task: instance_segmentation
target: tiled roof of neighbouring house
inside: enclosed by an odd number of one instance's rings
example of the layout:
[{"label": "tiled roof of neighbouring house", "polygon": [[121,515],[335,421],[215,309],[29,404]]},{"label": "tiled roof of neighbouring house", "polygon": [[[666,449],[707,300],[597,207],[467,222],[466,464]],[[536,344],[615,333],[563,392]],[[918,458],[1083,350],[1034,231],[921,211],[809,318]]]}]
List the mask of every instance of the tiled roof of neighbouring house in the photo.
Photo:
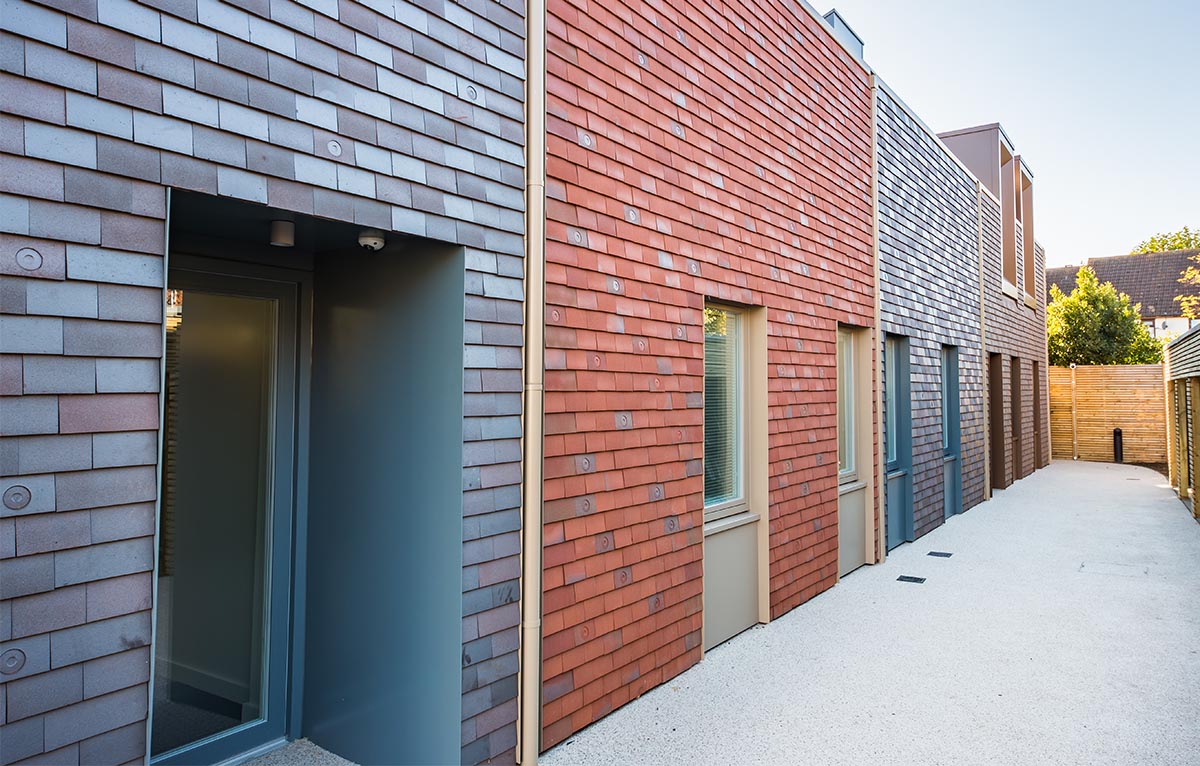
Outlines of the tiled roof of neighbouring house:
[{"label": "tiled roof of neighbouring house", "polygon": [[[1200,249],[1091,258],[1086,263],[1094,269],[1100,282],[1111,282],[1119,292],[1128,294],[1133,303],[1140,303],[1143,318],[1180,316],[1181,312],[1175,298],[1182,295],[1200,295],[1200,286],[1180,284],[1178,280],[1182,272],[1190,265],[1200,266],[1188,258],[1200,255]],[[1080,266],[1046,268],[1047,302],[1051,284],[1056,284],[1067,294],[1074,288],[1076,276]]]}]

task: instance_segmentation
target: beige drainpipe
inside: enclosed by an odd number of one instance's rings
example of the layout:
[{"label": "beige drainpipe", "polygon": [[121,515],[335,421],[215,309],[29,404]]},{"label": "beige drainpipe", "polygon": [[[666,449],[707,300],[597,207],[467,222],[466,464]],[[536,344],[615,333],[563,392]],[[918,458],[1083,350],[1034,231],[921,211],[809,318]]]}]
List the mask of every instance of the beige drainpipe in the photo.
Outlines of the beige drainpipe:
[{"label": "beige drainpipe", "polygon": [[529,766],[537,763],[541,738],[541,686],[542,546],[545,284],[546,227],[545,214],[546,154],[546,0],[528,0],[526,27],[526,156],[525,371],[522,466],[523,470],[520,678],[518,720],[518,763]]},{"label": "beige drainpipe", "polygon": [[[872,247],[874,262],[874,312],[875,326],[872,336],[874,345],[875,367],[873,382],[875,398],[874,404],[877,417],[875,433],[877,455],[886,450],[885,425],[883,398],[884,331],[882,326],[881,269],[879,243],[879,223],[880,217],[879,196],[878,125],[879,84],[877,76],[872,72],[870,79],[872,94],[871,143],[872,149]],[[885,562],[887,554],[886,516],[886,456],[882,455],[876,461],[876,471],[875,558],[877,563]]]},{"label": "beige drainpipe", "polygon": [[983,409],[985,414],[983,431],[984,451],[984,474],[985,484],[984,500],[990,498],[992,493],[990,429],[991,431],[990,384],[991,372],[986,337],[986,294],[984,272],[984,249],[982,204],[983,200],[982,183],[976,179],[977,243],[980,308],[980,334],[981,366],[983,380],[984,398]]}]

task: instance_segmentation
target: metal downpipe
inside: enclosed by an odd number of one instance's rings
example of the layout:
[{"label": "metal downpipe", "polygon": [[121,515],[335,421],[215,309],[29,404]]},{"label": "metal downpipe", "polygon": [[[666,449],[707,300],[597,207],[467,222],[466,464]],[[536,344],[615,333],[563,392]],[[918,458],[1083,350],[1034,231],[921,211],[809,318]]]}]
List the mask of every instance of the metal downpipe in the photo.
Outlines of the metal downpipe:
[{"label": "metal downpipe", "polygon": [[526,26],[526,168],[525,349],[524,366],[522,472],[521,622],[517,760],[523,766],[536,765],[541,742],[541,668],[542,556],[545,283],[546,85],[546,0],[528,0]]}]

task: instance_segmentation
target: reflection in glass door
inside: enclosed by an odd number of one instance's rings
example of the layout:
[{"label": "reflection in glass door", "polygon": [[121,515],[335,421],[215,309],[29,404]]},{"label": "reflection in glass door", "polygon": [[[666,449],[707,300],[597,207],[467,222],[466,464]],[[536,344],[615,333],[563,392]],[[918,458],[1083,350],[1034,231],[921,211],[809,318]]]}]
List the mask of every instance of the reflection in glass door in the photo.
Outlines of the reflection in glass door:
[{"label": "reflection in glass door", "polygon": [[151,750],[154,757],[196,763],[215,762],[282,735],[286,703],[287,620],[290,571],[295,344],[295,285],[246,280],[240,292],[238,278],[172,271],[168,292],[164,437]]}]

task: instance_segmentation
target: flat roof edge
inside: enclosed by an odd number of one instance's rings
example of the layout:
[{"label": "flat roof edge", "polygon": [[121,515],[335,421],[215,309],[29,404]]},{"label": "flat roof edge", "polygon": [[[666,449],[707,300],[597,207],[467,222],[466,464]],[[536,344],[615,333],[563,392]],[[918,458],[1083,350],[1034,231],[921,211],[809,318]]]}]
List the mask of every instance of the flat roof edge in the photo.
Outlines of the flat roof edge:
[{"label": "flat roof edge", "polygon": [[947,138],[992,130],[998,131],[1001,140],[1005,145],[1011,154],[1016,154],[1015,145],[1002,126],[998,121],[993,123],[948,131],[937,134],[943,138]]},{"label": "flat roof edge", "polygon": [[939,133],[939,137],[949,137],[993,130],[1002,130],[1000,124],[997,122],[988,124],[974,126],[946,131]]}]

